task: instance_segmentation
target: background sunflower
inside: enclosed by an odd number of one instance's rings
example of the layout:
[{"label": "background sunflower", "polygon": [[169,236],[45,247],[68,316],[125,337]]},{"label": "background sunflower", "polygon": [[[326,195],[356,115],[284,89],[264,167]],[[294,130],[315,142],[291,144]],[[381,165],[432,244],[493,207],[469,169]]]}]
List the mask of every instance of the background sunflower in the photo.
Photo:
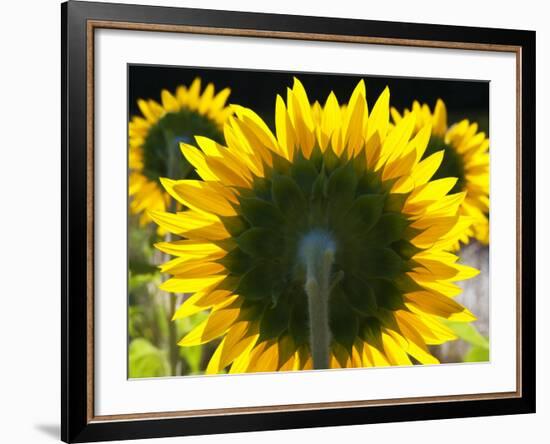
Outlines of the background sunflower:
[{"label": "background sunflower", "polygon": [[[473,219],[472,225],[459,240],[463,244],[467,244],[472,236],[484,245],[489,244],[489,140],[485,132],[480,130],[478,122],[463,119],[449,127],[447,116],[447,108],[443,100],[438,99],[432,112],[426,103],[421,104],[417,101],[413,102],[411,109],[405,109],[402,116],[396,108],[392,108],[391,112],[394,122],[398,123],[403,117],[411,113],[416,114],[416,132],[426,123],[430,123],[433,128],[432,134],[425,157],[438,150],[443,149],[445,153],[441,166],[435,174],[435,178],[452,177],[459,178],[453,190],[454,192],[465,191],[466,197],[460,208],[461,213]],[[460,248],[458,243],[454,248]]]},{"label": "background sunflower", "polygon": [[172,94],[167,88],[160,92],[160,103],[152,99],[137,99],[136,102],[140,112],[133,115],[129,124],[129,181],[130,209],[132,213],[141,215],[139,220],[143,224],[150,221],[145,210],[163,210],[167,208],[169,197],[160,186],[159,177],[187,177],[192,171],[190,165],[178,155],[179,142],[192,142],[194,134],[202,134],[220,142],[224,139],[221,128],[230,111],[225,105],[231,89],[225,88],[216,94],[214,85],[210,82],[201,93],[201,79],[197,76],[189,86],[179,85]]}]

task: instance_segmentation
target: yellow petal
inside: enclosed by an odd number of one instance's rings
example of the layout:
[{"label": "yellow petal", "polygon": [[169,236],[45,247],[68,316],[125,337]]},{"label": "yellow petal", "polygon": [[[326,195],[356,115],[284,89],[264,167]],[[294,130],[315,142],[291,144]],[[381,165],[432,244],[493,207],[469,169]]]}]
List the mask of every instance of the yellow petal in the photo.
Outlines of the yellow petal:
[{"label": "yellow petal", "polygon": [[258,326],[247,321],[242,321],[234,324],[228,331],[225,337],[225,342],[220,359],[220,362],[224,368],[231,363],[240,355],[248,349],[251,348],[251,344],[255,344],[259,336],[258,331]]},{"label": "yellow petal", "polygon": [[217,374],[225,367],[221,365],[220,359],[222,351],[225,343],[225,337],[218,346],[210,359],[205,372],[208,375]]},{"label": "yellow petal", "polygon": [[447,129],[447,111],[444,102],[440,99],[438,99],[435,106],[433,116],[433,123],[434,129],[433,127],[434,134],[440,137],[444,136]]},{"label": "yellow petal", "polygon": [[227,277],[223,275],[212,275],[204,277],[180,278],[170,278],[159,286],[160,289],[168,292],[181,293],[194,293],[202,290],[205,288],[218,284],[224,280]]},{"label": "yellow petal", "polygon": [[321,150],[324,152],[334,131],[341,126],[341,109],[335,94],[331,91],[324,106],[321,122],[321,136],[319,141]]},{"label": "yellow petal", "polygon": [[227,330],[236,320],[240,313],[240,308],[239,304],[233,304],[231,306],[217,310],[213,310],[205,320],[192,330],[183,338],[179,341],[178,345],[183,346],[191,346],[200,345],[210,341],[224,334]]},{"label": "yellow petal", "polygon": [[[187,160],[195,169],[201,178],[204,180],[214,181],[220,179],[214,173],[209,166],[203,153],[195,147],[191,145],[183,143],[180,143],[180,148],[184,156]],[[169,190],[166,191],[170,192]]]},{"label": "yellow petal", "polygon": [[376,102],[369,117],[368,122],[366,142],[368,142],[373,135],[377,133],[380,141],[384,141],[389,127],[389,106],[390,92],[388,87],[386,87]]},{"label": "yellow petal", "polygon": [[346,115],[343,127],[344,144],[348,145],[348,153],[351,155],[358,153],[362,147],[364,138],[363,129],[365,119],[368,119],[368,112],[366,100],[366,95],[365,84],[362,79],[357,85],[354,90],[351,97],[346,111]]},{"label": "yellow petal", "polygon": [[407,355],[407,354],[395,340],[392,336],[385,332],[383,332],[381,336],[385,354],[389,362],[393,365],[412,365],[412,363]]},{"label": "yellow petal", "polygon": [[212,83],[209,83],[205,89],[201,97],[199,106],[198,110],[200,114],[206,114],[210,107],[214,94],[214,87]]},{"label": "yellow petal", "polygon": [[384,140],[378,162],[375,169],[378,170],[385,164],[401,157],[402,154],[405,149],[412,134],[414,128],[416,116],[414,114],[410,114],[400,121]]},{"label": "yellow petal", "polygon": [[175,112],[179,111],[180,107],[180,105],[177,100],[170,92],[166,90],[162,90],[161,95],[162,104],[166,111],[169,112]]},{"label": "yellow petal", "polygon": [[160,271],[163,273],[167,273],[184,278],[201,277],[223,273],[226,271],[224,266],[215,262],[206,262],[202,259],[179,257],[165,263],[160,266]]},{"label": "yellow petal", "polygon": [[405,300],[414,304],[418,309],[428,313],[448,319],[453,320],[459,319],[468,322],[476,320],[475,316],[468,310],[460,304],[448,297],[435,293],[427,291],[419,291],[405,294]]},{"label": "yellow petal", "polygon": [[216,290],[217,283],[212,286],[197,292],[192,295],[179,306],[173,316],[172,320],[181,319],[187,317],[221,303],[227,303],[233,292],[226,290]]},{"label": "yellow petal", "polygon": [[184,180],[176,182],[172,187],[180,202],[185,205],[191,208],[201,212],[211,213],[222,216],[233,216],[237,214],[230,201],[235,202],[237,201],[230,190],[217,182],[206,182],[195,180]]},{"label": "yellow petal", "polygon": [[283,100],[280,95],[277,95],[276,102],[275,119],[277,139],[285,157],[290,160],[293,158],[295,141],[296,139],[292,125]]},{"label": "yellow petal", "polygon": [[180,241],[162,242],[154,243],[154,247],[167,254],[180,257],[182,256],[206,259],[216,259],[225,256],[226,252],[216,244],[208,242],[192,240],[178,240]]}]

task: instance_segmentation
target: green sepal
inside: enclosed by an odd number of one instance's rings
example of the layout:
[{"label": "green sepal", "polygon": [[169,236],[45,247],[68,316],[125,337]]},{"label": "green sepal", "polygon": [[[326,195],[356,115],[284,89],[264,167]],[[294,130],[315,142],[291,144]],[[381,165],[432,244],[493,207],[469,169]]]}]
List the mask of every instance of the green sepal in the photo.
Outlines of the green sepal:
[{"label": "green sepal", "polygon": [[253,227],[246,231],[237,238],[236,242],[240,249],[250,256],[254,257],[269,258],[274,256],[280,247],[281,241],[276,231],[265,228],[257,227]]},{"label": "green sepal", "polygon": [[368,281],[375,296],[377,305],[382,308],[393,311],[405,308],[403,298],[402,292],[389,281],[378,279]]},{"label": "green sepal", "polygon": [[217,260],[217,262],[224,266],[229,272],[236,275],[240,275],[244,273],[252,267],[253,261],[251,257],[244,252],[239,248],[235,248],[230,251],[222,258]]},{"label": "green sepal", "polygon": [[386,192],[383,187],[378,174],[372,171],[366,171],[364,175],[360,177],[358,181],[357,188],[357,195],[372,194],[382,194]]},{"label": "green sepal", "polygon": [[218,216],[226,229],[232,237],[238,236],[250,227],[245,220],[239,216]]},{"label": "green sepal", "polygon": [[239,295],[246,299],[253,300],[269,300],[271,296],[269,289],[271,289],[273,272],[272,265],[266,261],[260,261],[242,276],[235,291]]},{"label": "green sepal", "polygon": [[240,206],[240,211],[244,218],[253,226],[277,229],[284,223],[284,217],[278,208],[272,203],[262,199],[256,198],[239,198]]},{"label": "green sepal", "polygon": [[[256,197],[267,201],[271,201],[271,180],[267,178],[259,177],[254,177],[252,189],[247,193],[239,193],[242,195],[248,197]],[[251,196],[247,196],[248,193]]]},{"label": "green sepal", "polygon": [[379,349],[383,349],[382,345],[381,326],[380,321],[376,318],[372,317],[365,320],[362,324],[360,330],[360,336],[367,342],[371,345]]},{"label": "green sepal", "polygon": [[289,332],[296,344],[300,346],[309,342],[309,320],[306,296],[305,294],[298,294],[294,295],[294,302],[290,311]]},{"label": "green sepal", "polygon": [[362,315],[367,316],[371,316],[377,311],[377,305],[376,296],[367,282],[355,276],[347,276],[342,283],[342,287],[344,288],[347,299],[351,307]]},{"label": "green sepal", "polygon": [[373,246],[371,245],[381,246],[379,247],[386,246],[402,238],[405,228],[409,225],[409,221],[402,215],[397,213],[383,213],[380,217],[376,225],[365,235],[361,237],[361,241],[364,241],[366,245]]},{"label": "green sepal", "polygon": [[391,248],[404,259],[408,260],[421,251],[421,249],[415,246],[410,242],[404,239],[399,240],[392,243]]},{"label": "green sepal", "polygon": [[307,203],[303,193],[298,186],[296,182],[289,177],[280,175],[275,175],[272,180],[272,193],[273,199],[276,205],[285,216],[287,220],[296,220],[300,219],[303,220],[306,213]]},{"label": "green sepal", "polygon": [[283,366],[294,354],[296,351],[296,346],[295,342],[289,334],[290,341],[288,342],[279,341],[278,367],[279,368]]},{"label": "green sepal", "polygon": [[344,216],[344,220],[356,229],[360,228],[364,232],[368,232],[378,221],[382,214],[385,197],[384,195],[374,194],[370,194],[368,195],[363,195],[356,199],[346,215]]},{"label": "green sepal", "polygon": [[281,299],[277,304],[267,306],[264,311],[260,323],[260,332],[259,341],[278,338],[289,326],[290,316],[290,306],[286,300]]},{"label": "green sepal", "polygon": [[290,173],[292,177],[307,198],[311,195],[314,183],[318,177],[319,173],[311,161],[308,161],[302,158],[298,158],[293,164],[290,169]]},{"label": "green sepal", "polygon": [[[408,275],[408,274],[404,273],[393,279],[394,285],[404,293],[407,293],[417,291],[425,291],[425,289],[421,286],[413,279]],[[406,269],[405,271],[411,271]]]},{"label": "green sepal", "polygon": [[357,184],[357,179],[351,163],[348,164],[335,169],[328,179],[327,186],[327,192],[329,219],[330,222],[334,221],[341,217],[352,205],[354,201]]},{"label": "green sepal", "polygon": [[375,278],[388,279],[394,279],[404,271],[404,264],[402,258],[390,248],[366,248],[360,252],[360,262],[361,266],[357,274],[364,279],[371,279]]},{"label": "green sepal", "polygon": [[323,155],[323,164],[328,175],[340,165],[342,161],[334,152],[331,146],[326,148],[326,149]]},{"label": "green sepal", "polygon": [[346,299],[345,294],[338,285],[332,292],[329,303],[329,315],[330,319],[329,321],[330,327],[334,340],[350,351],[357,336],[358,332],[358,321],[356,315]]},{"label": "green sepal", "polygon": [[400,194],[396,193],[391,193],[393,194],[388,194],[385,204],[384,209],[385,212],[393,212],[398,213],[402,212],[403,207],[409,195],[408,193],[404,193]]},{"label": "green sepal", "polygon": [[379,321],[381,325],[394,331],[401,334],[401,331],[395,319],[394,312],[380,307],[377,311],[376,316],[377,320]]}]

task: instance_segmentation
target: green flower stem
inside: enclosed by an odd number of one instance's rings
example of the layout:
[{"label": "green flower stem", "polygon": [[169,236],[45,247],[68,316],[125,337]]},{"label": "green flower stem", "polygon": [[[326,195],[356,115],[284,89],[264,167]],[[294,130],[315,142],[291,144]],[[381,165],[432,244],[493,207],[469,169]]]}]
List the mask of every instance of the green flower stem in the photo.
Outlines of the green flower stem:
[{"label": "green flower stem", "polygon": [[305,289],[308,299],[310,338],[310,345],[314,369],[329,369],[329,360],[331,336],[329,325],[329,298],[331,289],[330,278],[335,253],[333,242],[322,233],[315,232],[307,235],[302,244],[302,257],[306,270],[306,278]]},{"label": "green flower stem", "polygon": [[[177,334],[177,326],[173,319],[173,317],[177,308],[177,294],[172,294],[168,293],[168,302],[169,306],[168,313],[168,332],[169,336],[168,340],[170,372],[172,376],[178,376],[179,350],[177,343],[178,339]],[[169,211],[171,212],[175,212],[175,201],[171,200]],[[171,233],[166,233],[165,237],[165,241],[168,242],[172,241]],[[163,262],[167,262],[170,258],[170,255],[165,255]]]},{"label": "green flower stem", "polygon": [[[173,319],[177,306],[177,294],[169,295],[169,303],[168,318],[169,332],[169,359],[172,376],[177,376],[178,372],[179,352],[177,342],[177,326]],[[175,161],[176,163],[175,155],[179,150],[179,145],[176,141],[175,135],[170,131],[163,131],[164,135],[166,147],[168,147],[168,156],[167,165],[168,169],[166,176],[171,179],[174,179]],[[172,197],[170,201],[169,211],[173,214],[176,210],[176,203]],[[172,238],[170,233],[166,233],[165,237],[166,242],[170,242]],[[167,255],[167,261],[171,258]]]}]

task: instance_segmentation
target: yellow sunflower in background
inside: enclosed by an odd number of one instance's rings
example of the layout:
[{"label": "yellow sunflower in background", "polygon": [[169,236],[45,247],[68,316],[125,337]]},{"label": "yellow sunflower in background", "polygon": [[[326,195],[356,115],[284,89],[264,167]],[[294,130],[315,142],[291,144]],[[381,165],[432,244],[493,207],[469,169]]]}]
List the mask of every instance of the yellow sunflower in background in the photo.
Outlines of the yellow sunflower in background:
[{"label": "yellow sunflower in background", "polygon": [[193,168],[181,154],[178,147],[181,142],[192,143],[194,134],[201,134],[219,142],[223,142],[223,124],[231,111],[225,104],[231,89],[225,88],[216,95],[213,83],[208,84],[201,95],[201,78],[196,78],[189,87],[179,86],[173,94],[166,90],[161,91],[161,104],[153,100],[138,100],[138,106],[143,116],[133,116],[129,124],[129,195],[131,196],[130,209],[133,214],[141,214],[140,219],[141,224],[149,222],[150,218],[145,210],[166,210],[170,198],[160,185],[159,177],[173,177],[184,178],[193,172]]},{"label": "yellow sunflower in background", "polygon": [[[427,123],[432,125],[432,134],[424,156],[427,156],[438,150],[444,150],[445,154],[442,163],[433,178],[457,177],[458,180],[451,192],[466,192],[466,197],[460,208],[460,213],[472,218],[473,222],[471,226],[458,240],[464,244],[468,244],[471,236],[486,246],[489,242],[489,141],[484,132],[478,132],[478,124],[465,119],[449,127],[447,123],[447,112],[445,104],[442,100],[438,98],[433,113],[427,104],[420,104],[417,100],[413,104],[411,110],[405,108],[403,116],[394,108],[391,109],[392,117],[396,124],[401,121],[403,117],[413,112],[416,116],[416,126],[415,131],[419,131]],[[458,249],[460,245],[458,241],[454,248]]]},{"label": "yellow sunflower in background", "polygon": [[439,363],[426,346],[456,339],[456,335],[440,321],[444,318],[463,323],[475,320],[473,314],[452,299],[462,291],[454,282],[475,276],[478,270],[456,263],[457,257],[448,250],[469,226],[472,220],[457,213],[466,193],[447,194],[456,184],[457,178],[430,180],[442,162],[443,150],[422,159],[432,132],[428,123],[413,137],[417,114],[410,114],[389,131],[389,89],[382,93],[369,114],[364,82],[360,81],[343,111],[333,92],[315,116],[303,85],[295,78],[293,89],[288,89],[286,102],[278,95],[275,108],[276,137],[253,110],[237,106],[224,127],[226,147],[206,137],[195,137],[200,150],[183,142],[180,149],[202,180],[161,180],[168,194],[190,210],[177,213],[150,211],[155,223],[183,239],[155,244],[158,249],[175,257],[160,268],[173,276],[160,286],[164,291],[193,294],[176,310],[175,320],[209,309],[209,316],[178,342],[184,347],[220,340],[205,372],[213,374],[226,370],[232,373]]}]

